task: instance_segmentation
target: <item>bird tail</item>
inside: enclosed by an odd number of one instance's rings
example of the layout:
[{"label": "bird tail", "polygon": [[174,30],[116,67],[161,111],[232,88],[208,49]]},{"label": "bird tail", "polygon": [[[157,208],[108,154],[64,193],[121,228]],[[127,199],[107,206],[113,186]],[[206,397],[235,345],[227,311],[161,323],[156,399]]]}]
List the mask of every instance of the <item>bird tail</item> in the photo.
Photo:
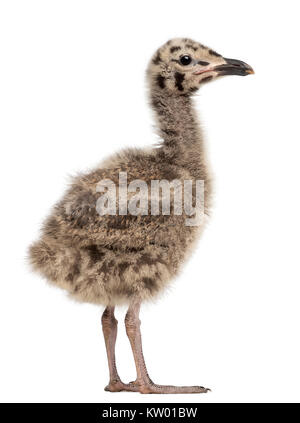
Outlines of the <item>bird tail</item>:
[{"label": "bird tail", "polygon": [[45,269],[49,269],[55,260],[55,253],[50,247],[44,240],[39,240],[32,244],[29,248],[28,256],[29,262],[33,270],[38,271],[44,273]]}]

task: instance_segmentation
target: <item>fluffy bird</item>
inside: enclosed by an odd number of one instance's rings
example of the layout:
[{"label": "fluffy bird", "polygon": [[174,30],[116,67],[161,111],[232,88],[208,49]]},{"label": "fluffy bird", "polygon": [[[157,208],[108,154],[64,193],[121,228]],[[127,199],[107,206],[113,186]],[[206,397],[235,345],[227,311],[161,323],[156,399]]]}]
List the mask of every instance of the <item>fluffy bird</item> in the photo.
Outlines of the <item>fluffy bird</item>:
[{"label": "fluffy bird", "polygon": [[[75,177],[63,197],[55,206],[43,225],[40,239],[31,245],[29,253],[31,265],[51,283],[66,290],[72,298],[84,302],[105,305],[102,317],[102,325],[109,367],[109,383],[105,389],[112,392],[125,391],[135,391],[146,394],[201,393],[209,390],[201,386],[172,386],[155,384],[148,375],[142,349],[139,314],[141,304],[158,296],[178,273],[190,254],[205,225],[205,217],[198,226],[185,223],[189,215],[184,211],[179,215],[172,206],[169,213],[144,214],[140,213],[133,214],[120,212],[120,203],[115,214],[102,214],[98,212],[97,203],[101,195],[98,183],[107,179],[118,187],[117,194],[120,190],[119,181],[121,172],[126,172],[126,188],[132,181],[141,180],[150,186],[152,181],[192,181],[193,185],[199,180],[204,182],[204,217],[209,214],[211,193],[211,178],[205,152],[203,139],[193,106],[193,95],[202,85],[225,75],[247,75],[253,73],[253,69],[242,61],[226,58],[204,45],[189,39],[172,39],[158,49],[152,58],[147,70],[147,79],[149,87],[150,103],[154,111],[161,140],[159,147],[143,149],[129,148],[104,160],[91,172]],[[118,374],[115,357],[115,345],[117,333],[117,321],[114,315],[115,305],[128,304],[125,320],[126,331],[132,348],[137,374],[135,382],[123,383]],[[194,188],[192,198],[196,200]],[[160,194],[159,205],[162,199]]]}]

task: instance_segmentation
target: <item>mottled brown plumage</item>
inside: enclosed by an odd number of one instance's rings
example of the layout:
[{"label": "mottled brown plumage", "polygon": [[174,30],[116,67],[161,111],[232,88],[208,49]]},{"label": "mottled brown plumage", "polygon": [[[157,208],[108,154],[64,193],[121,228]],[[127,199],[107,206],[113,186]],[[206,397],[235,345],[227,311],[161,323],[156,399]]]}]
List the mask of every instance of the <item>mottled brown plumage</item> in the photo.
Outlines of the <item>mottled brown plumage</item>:
[{"label": "mottled brown plumage", "polygon": [[[160,60],[156,65],[155,57],[148,70],[151,103],[157,115],[161,137],[164,141],[161,147],[146,150],[128,149],[105,160],[93,172],[76,177],[61,201],[57,204],[43,226],[41,239],[30,247],[30,256],[33,266],[51,282],[65,289],[75,298],[82,301],[112,305],[122,302],[130,302],[133,296],[145,300],[153,298],[162,291],[179,271],[199,233],[199,227],[190,227],[185,225],[186,216],[165,215],[153,216],[100,216],[96,210],[96,202],[100,195],[96,190],[97,182],[108,178],[118,184],[120,170],[128,173],[128,183],[138,178],[150,184],[151,180],[174,180],[201,179],[205,181],[207,204],[210,196],[210,177],[207,167],[201,132],[195,117],[191,98],[188,94],[190,88],[188,80],[184,80],[184,75],[177,71],[174,78],[170,69],[170,58],[176,59],[186,44],[183,40],[174,40],[172,44],[159,50]],[[199,59],[209,57],[208,50],[198,46]],[[186,52],[194,51],[191,42],[187,42]],[[164,82],[159,82],[158,77]]]},{"label": "mottled brown plumage", "polygon": [[[132,215],[100,216],[96,209],[96,204],[100,194],[96,188],[100,180],[109,179],[118,184],[120,172],[127,172],[128,183],[137,179],[145,181],[149,186],[152,180],[182,181],[187,180],[203,180],[205,189],[205,215],[209,212],[211,192],[211,178],[206,159],[202,136],[193,107],[192,95],[203,83],[226,73],[246,74],[250,73],[251,67],[240,68],[214,51],[189,39],[173,39],[163,46],[154,55],[146,72],[149,86],[150,103],[155,113],[162,142],[159,148],[143,149],[128,149],[103,161],[94,171],[76,177],[61,200],[55,206],[43,226],[41,238],[30,247],[30,259],[32,266],[52,283],[66,290],[74,299],[108,306],[102,320],[110,368],[110,383],[107,389],[113,391],[124,389],[147,392],[204,392],[205,388],[191,387],[183,389],[172,387],[163,387],[153,384],[145,370],[138,333],[138,318],[139,304],[143,301],[156,298],[177,274],[189,255],[204,226],[205,218],[200,226],[186,226],[186,214],[175,215],[172,207],[170,215]],[[133,347],[137,368],[138,377],[136,383],[127,386],[121,382],[117,373],[114,360],[114,347],[116,327],[113,311],[114,304],[125,303],[131,304],[126,321],[127,332]]]}]

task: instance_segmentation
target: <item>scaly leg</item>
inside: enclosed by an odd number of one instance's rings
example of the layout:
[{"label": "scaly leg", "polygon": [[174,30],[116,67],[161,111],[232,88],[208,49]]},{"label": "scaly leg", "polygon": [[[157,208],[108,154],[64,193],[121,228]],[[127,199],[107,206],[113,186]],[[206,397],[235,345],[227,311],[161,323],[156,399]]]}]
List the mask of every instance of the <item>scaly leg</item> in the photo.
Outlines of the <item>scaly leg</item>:
[{"label": "scaly leg", "polygon": [[139,317],[140,305],[140,301],[134,301],[129,307],[128,311],[125,318],[126,331],[132,348],[137,372],[137,379],[133,384],[138,387],[138,392],[145,394],[151,393],[162,394],[197,393],[204,393],[210,390],[200,386],[179,386],[157,385],[149,377],[143,355],[140,328],[140,322]]},{"label": "scaly leg", "polygon": [[129,391],[137,391],[137,387],[133,384],[124,384],[121,380],[117,371],[115,357],[115,346],[117,334],[117,321],[114,315],[114,307],[108,306],[104,311],[102,317],[102,328],[104,336],[107,354],[109,368],[109,372],[110,378],[109,383],[104,390],[112,392],[119,392],[124,390]]}]

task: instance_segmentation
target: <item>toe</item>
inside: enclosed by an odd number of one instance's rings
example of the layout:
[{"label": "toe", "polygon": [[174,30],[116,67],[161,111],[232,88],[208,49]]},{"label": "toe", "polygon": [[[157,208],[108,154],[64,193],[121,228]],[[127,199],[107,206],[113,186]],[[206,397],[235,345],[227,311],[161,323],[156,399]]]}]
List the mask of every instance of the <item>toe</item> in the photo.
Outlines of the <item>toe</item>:
[{"label": "toe", "polygon": [[145,384],[140,386],[139,391],[140,393],[145,394],[155,393],[156,394],[180,394],[201,393],[205,393],[211,390],[202,386],[179,386],[163,385],[149,384]]}]

